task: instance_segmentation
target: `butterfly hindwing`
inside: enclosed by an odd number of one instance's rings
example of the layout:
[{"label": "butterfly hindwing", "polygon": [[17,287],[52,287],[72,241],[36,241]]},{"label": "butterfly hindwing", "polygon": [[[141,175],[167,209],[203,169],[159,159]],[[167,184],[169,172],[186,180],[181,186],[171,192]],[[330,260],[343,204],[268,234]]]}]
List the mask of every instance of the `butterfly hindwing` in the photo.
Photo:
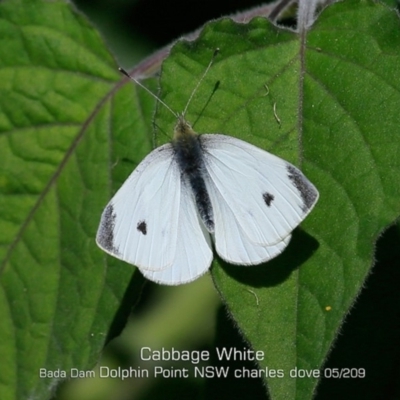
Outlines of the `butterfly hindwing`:
[{"label": "butterfly hindwing", "polygon": [[207,271],[212,261],[213,256],[210,236],[199,218],[192,192],[183,182],[181,189],[181,203],[178,221],[177,243],[175,257],[172,265],[160,271],[153,271],[140,269],[144,276],[155,282],[168,285],[175,285],[189,282],[195,280]]},{"label": "butterfly hindwing", "polygon": [[265,262],[279,255],[285,248],[290,241],[291,235],[286,236],[282,241],[270,246],[263,246],[253,243],[241,227],[238,220],[235,216],[234,212],[221,194],[216,188],[212,182],[209,182],[208,187],[213,206],[215,218],[215,243],[216,249],[221,258],[231,263],[236,264],[249,266]]}]

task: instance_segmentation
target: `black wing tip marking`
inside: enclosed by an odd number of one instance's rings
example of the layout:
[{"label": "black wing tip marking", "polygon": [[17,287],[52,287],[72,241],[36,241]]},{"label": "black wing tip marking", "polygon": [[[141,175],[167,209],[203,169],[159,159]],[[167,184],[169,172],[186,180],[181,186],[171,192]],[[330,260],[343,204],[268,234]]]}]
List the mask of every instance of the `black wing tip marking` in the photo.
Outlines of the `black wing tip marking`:
[{"label": "black wing tip marking", "polygon": [[263,199],[265,203],[268,207],[270,207],[272,203],[275,198],[271,193],[266,192],[264,193],[263,194]]},{"label": "black wing tip marking", "polygon": [[112,204],[109,204],[104,211],[101,220],[100,226],[97,235],[97,243],[107,251],[114,254],[119,254],[118,248],[114,244],[114,231],[115,227],[116,215]]},{"label": "black wing tip marking", "polygon": [[141,220],[143,221],[139,221],[137,225],[137,230],[141,232],[143,235],[147,235],[147,224],[145,220]]},{"label": "black wing tip marking", "polygon": [[302,210],[305,213],[309,211],[314,205],[318,198],[318,192],[316,189],[300,171],[292,165],[288,164],[287,167],[287,171],[289,172],[288,177],[293,184],[299,192],[301,197],[303,201],[303,205]]}]

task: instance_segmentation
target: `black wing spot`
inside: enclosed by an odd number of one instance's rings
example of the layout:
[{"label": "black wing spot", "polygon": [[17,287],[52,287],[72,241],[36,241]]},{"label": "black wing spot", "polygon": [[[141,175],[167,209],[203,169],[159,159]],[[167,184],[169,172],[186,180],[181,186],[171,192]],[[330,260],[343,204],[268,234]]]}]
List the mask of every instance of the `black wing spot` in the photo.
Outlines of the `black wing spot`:
[{"label": "black wing spot", "polygon": [[274,195],[271,194],[267,192],[265,192],[264,194],[263,192],[263,197],[265,204],[269,207],[271,206],[272,202],[274,199]]},{"label": "black wing spot", "polygon": [[301,172],[291,165],[287,165],[287,169],[289,173],[288,177],[299,192],[303,201],[303,205],[302,210],[303,212],[307,212],[314,204],[317,198],[318,194],[314,187]]},{"label": "black wing spot", "polygon": [[97,242],[105,249],[112,253],[116,254],[120,253],[114,244],[114,231],[115,227],[116,215],[112,204],[109,204],[106,208],[103,214],[101,221],[101,226],[98,233],[97,238]]},{"label": "black wing spot", "polygon": [[147,226],[146,221],[139,221],[137,225],[137,230],[141,232],[144,235],[148,234],[147,233]]}]

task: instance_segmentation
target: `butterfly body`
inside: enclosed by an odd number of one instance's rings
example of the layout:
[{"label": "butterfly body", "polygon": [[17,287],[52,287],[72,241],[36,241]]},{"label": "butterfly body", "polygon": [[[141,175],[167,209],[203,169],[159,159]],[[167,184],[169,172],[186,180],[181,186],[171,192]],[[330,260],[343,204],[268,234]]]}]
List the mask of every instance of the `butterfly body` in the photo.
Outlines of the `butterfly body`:
[{"label": "butterfly body", "polygon": [[188,191],[190,186],[193,193],[197,208],[201,218],[208,232],[212,233],[214,230],[214,221],[211,201],[206,187],[205,180],[206,168],[204,160],[204,150],[202,147],[201,135],[197,135],[192,128],[181,115],[178,119],[172,144],[174,151],[174,157],[180,169],[182,183]]}]

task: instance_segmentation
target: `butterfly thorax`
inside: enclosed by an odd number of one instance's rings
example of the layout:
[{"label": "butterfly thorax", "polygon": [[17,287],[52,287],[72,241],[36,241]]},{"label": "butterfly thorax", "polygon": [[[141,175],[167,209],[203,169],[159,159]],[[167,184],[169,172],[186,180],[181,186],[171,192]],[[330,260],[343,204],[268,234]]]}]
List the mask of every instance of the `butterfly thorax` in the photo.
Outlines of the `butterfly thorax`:
[{"label": "butterfly thorax", "polygon": [[189,122],[187,122],[183,115],[179,115],[178,118],[177,122],[174,129],[174,136],[173,141],[183,139],[187,137],[193,136],[197,136],[196,132],[192,129],[192,127]]},{"label": "butterfly thorax", "polygon": [[175,132],[172,144],[174,151],[174,157],[179,167],[181,174],[182,185],[192,191],[200,217],[209,233],[214,231],[214,220],[211,202],[205,183],[205,178],[207,173],[204,158],[204,150],[202,146],[201,135],[196,134],[189,123],[185,120],[183,116],[179,116],[178,121],[175,127]]}]

